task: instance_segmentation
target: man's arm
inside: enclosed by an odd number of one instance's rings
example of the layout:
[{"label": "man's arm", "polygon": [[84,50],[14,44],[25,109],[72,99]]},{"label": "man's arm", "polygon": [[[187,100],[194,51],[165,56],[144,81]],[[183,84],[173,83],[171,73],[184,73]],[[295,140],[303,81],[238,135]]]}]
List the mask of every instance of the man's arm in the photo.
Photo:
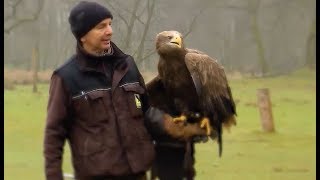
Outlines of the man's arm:
[{"label": "man's arm", "polygon": [[[188,140],[192,138],[192,137],[196,135],[203,136],[201,135],[206,135],[206,131],[203,129],[197,124],[193,124],[187,123],[188,124],[181,123],[177,123],[173,122],[172,116],[165,112],[157,108],[153,107],[149,105],[148,94],[149,93],[145,93],[141,98],[142,102],[142,109],[144,113],[145,117],[145,123],[148,129],[150,134],[156,139],[156,137],[158,137],[162,135],[169,135],[175,138],[182,140]],[[140,82],[145,89],[146,89],[146,87],[142,76],[140,76]]]},{"label": "man's arm", "polygon": [[52,74],[49,92],[49,98],[47,108],[47,114],[45,130],[44,135],[44,147],[45,169],[45,175],[47,180],[63,180],[62,165],[63,145],[64,147],[67,131],[67,124],[66,120],[68,116],[68,107],[70,100],[70,98],[63,84],[62,78],[55,74]]}]

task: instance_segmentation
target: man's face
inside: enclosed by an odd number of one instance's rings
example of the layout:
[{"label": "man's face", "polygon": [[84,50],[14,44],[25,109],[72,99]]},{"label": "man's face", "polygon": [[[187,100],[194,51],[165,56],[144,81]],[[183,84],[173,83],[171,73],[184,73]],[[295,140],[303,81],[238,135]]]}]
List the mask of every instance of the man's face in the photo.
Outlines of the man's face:
[{"label": "man's face", "polygon": [[85,49],[87,48],[91,50],[92,51],[100,52],[110,48],[110,44],[112,33],[112,26],[111,28],[112,19],[110,18],[106,18],[98,24],[85,35],[81,38],[81,40],[82,44]]}]

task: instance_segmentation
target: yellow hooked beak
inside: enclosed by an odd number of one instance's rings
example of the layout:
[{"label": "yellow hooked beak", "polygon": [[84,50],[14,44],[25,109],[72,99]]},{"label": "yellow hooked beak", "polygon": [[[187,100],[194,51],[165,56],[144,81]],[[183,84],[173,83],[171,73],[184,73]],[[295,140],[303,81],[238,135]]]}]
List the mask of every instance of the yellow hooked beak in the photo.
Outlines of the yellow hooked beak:
[{"label": "yellow hooked beak", "polygon": [[170,43],[175,44],[180,48],[181,48],[181,41],[182,41],[180,36],[179,35],[175,35],[171,40]]}]

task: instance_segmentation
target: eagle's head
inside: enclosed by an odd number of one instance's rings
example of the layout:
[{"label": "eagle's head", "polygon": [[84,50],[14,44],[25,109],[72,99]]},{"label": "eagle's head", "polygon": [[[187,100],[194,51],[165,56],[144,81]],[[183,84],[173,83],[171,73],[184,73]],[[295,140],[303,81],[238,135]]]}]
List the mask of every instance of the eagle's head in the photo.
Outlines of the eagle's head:
[{"label": "eagle's head", "polygon": [[167,55],[184,51],[184,46],[182,34],[176,31],[164,31],[157,34],[156,39],[156,49],[159,55]]}]

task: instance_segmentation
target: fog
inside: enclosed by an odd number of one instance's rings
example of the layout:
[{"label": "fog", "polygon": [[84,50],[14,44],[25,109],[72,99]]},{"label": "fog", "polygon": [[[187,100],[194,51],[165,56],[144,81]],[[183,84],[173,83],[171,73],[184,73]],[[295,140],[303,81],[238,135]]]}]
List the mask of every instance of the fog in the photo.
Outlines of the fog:
[{"label": "fog", "polygon": [[[155,71],[158,59],[154,43],[156,34],[164,30],[177,30],[184,35],[186,47],[200,50],[217,59],[225,68],[227,72],[235,71],[256,76],[262,76],[284,74],[305,66],[315,67],[316,60],[315,56],[316,28],[316,0],[203,0],[199,1],[187,0],[99,0],[99,2],[109,8],[113,15],[113,40],[124,52],[133,55],[141,71]],[[5,67],[31,69],[31,57],[33,48],[39,52],[39,70],[53,69],[64,63],[74,52],[76,42],[70,30],[68,22],[69,10],[79,1],[75,0],[4,0],[4,61]]]}]

